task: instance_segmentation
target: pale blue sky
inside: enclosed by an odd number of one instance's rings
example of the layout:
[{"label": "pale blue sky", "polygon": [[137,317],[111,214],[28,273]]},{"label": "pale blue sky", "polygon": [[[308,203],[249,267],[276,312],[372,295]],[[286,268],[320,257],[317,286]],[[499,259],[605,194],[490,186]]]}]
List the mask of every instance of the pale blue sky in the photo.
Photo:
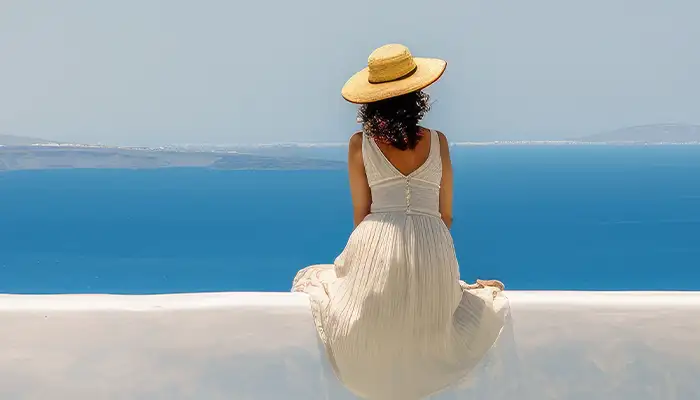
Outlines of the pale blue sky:
[{"label": "pale blue sky", "polygon": [[371,50],[387,42],[402,42],[417,55],[442,57],[449,61],[447,74],[430,92],[437,101],[426,123],[445,131],[452,140],[543,139],[579,136],[631,125],[667,122],[700,123],[700,3],[696,0],[479,0],[464,1],[368,0],[347,1],[307,0],[265,2],[124,0],[120,1],[72,0],[1,0],[0,5],[0,133],[39,137],[68,141],[140,145],[179,143],[253,143],[287,141],[344,142],[356,127],[354,106],[344,102],[338,92],[347,78],[364,65]]}]

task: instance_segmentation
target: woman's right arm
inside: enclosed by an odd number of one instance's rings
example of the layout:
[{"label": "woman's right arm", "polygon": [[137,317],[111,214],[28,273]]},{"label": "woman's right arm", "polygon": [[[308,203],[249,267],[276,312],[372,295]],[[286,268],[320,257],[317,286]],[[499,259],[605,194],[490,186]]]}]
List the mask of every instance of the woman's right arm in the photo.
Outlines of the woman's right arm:
[{"label": "woman's right arm", "polygon": [[442,162],[442,176],[439,199],[439,209],[442,219],[447,227],[451,228],[453,216],[453,207],[452,203],[453,197],[453,173],[449,149],[449,144],[446,137],[442,132],[438,132],[438,134],[440,145],[440,151]]}]

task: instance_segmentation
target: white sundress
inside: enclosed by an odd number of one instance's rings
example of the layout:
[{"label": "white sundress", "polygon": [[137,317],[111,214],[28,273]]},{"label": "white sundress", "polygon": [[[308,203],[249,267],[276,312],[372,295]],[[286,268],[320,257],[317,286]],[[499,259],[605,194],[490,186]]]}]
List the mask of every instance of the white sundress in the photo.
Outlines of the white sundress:
[{"label": "white sundress", "polygon": [[499,287],[467,284],[460,280],[458,264],[450,231],[442,221],[439,211],[439,194],[442,172],[438,133],[431,130],[429,155],[425,163],[411,174],[403,175],[387,159],[372,138],[363,135],[362,154],[372,198],[371,212],[353,231],[344,249],[332,265],[313,265],[299,271],[294,280],[292,290],[310,295],[314,319],[335,373],[347,388],[362,398],[376,400],[410,400],[424,398],[462,380],[478,364],[500,335],[509,311],[508,302]]}]

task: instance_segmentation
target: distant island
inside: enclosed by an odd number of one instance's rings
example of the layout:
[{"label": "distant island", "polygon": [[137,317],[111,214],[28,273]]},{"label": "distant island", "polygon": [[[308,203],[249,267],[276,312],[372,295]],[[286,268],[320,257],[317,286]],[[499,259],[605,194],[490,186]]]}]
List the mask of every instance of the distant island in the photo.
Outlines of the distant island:
[{"label": "distant island", "polygon": [[68,144],[54,143],[46,140],[6,135],[0,135],[0,171],[88,168],[151,169],[157,168],[194,167],[224,170],[332,170],[345,169],[345,163],[341,161],[299,157],[272,156],[251,154],[228,150],[199,151],[177,148],[116,147],[92,145]]},{"label": "distant island", "polygon": [[496,140],[488,142],[454,142],[451,144],[457,146],[510,145],[633,145],[700,145],[700,125],[678,124],[654,124],[630,127],[583,137],[560,140]]},{"label": "distant island", "polygon": [[37,144],[43,144],[54,143],[47,140],[35,138],[16,136],[12,135],[0,134],[0,145],[11,146],[25,146]]},{"label": "distant island", "polygon": [[593,135],[581,138],[575,140],[582,142],[595,143],[633,143],[664,144],[700,144],[700,125],[678,124],[655,124],[651,125],[636,126]]}]

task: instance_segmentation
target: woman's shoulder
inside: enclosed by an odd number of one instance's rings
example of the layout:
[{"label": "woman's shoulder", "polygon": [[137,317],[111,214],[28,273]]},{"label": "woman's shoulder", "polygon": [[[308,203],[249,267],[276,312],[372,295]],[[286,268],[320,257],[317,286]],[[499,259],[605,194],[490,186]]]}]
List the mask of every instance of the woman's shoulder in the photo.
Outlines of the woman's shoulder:
[{"label": "woman's shoulder", "polygon": [[354,133],[350,138],[349,143],[349,150],[352,152],[361,152],[362,148],[363,137],[363,133],[362,131]]},{"label": "woman's shoulder", "polygon": [[363,137],[363,131],[359,131],[355,133],[350,137],[349,144],[350,146],[354,146],[361,145]]},{"label": "woman's shoulder", "polygon": [[361,164],[363,156],[362,151],[363,133],[360,131],[352,135],[349,141],[348,152],[349,162],[353,163],[357,163]]}]

